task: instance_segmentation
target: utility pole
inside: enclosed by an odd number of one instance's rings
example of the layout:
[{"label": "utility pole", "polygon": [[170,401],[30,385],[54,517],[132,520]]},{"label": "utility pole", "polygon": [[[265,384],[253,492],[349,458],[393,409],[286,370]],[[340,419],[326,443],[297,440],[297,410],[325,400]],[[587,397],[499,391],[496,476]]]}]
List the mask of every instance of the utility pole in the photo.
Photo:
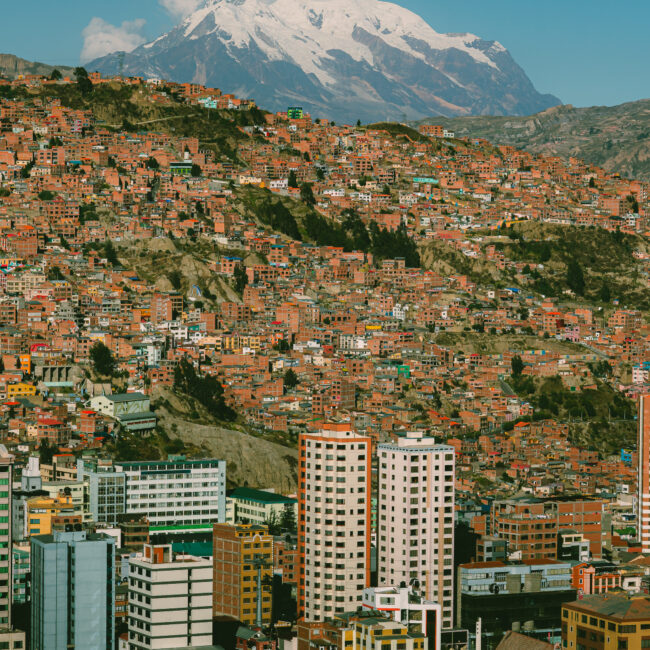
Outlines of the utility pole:
[{"label": "utility pole", "polygon": [[262,602],[263,598],[262,587],[262,569],[270,565],[267,559],[260,555],[255,555],[252,560],[252,564],[257,570],[257,595],[256,618],[256,626],[260,631],[263,627],[262,618]]}]

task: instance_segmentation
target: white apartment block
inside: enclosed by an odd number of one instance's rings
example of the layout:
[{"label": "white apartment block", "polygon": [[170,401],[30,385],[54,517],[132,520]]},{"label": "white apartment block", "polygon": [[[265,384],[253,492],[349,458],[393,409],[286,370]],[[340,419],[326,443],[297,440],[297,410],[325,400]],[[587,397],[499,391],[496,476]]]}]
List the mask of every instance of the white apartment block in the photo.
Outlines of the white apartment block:
[{"label": "white apartment block", "polygon": [[194,646],[210,646],[212,642],[212,607],[213,571],[212,560],[188,556],[178,556],[174,561],[170,545],[145,545],[143,557],[129,560],[129,581],[128,646],[130,650],[153,650]]},{"label": "white apartment block", "polygon": [[352,431],[350,423],[327,423],[319,433],[301,435],[299,443],[299,480],[298,527],[299,569],[298,601],[299,615],[310,621],[320,621],[331,617],[335,614],[354,610],[361,605],[363,590],[370,582],[370,514],[371,440]]},{"label": "white apartment block", "polygon": [[650,553],[650,393],[639,397],[638,424],[638,456],[638,492],[637,507],[639,539],[643,553]]},{"label": "white apartment block", "polygon": [[151,532],[180,532],[188,530],[211,530],[214,523],[226,522],[226,462],[222,460],[208,459],[204,460],[177,460],[114,463],[116,471],[125,473],[126,479],[126,494],[125,513],[144,516],[148,519]]},{"label": "white apartment block", "polygon": [[4,578],[0,591],[0,629],[8,628],[12,621],[12,600],[13,578],[12,543],[12,501],[14,456],[10,454],[4,445],[0,445],[0,571]]},{"label": "white apartment block", "polygon": [[446,629],[453,626],[453,554],[454,532],[455,462],[453,447],[436,443],[434,438],[425,436],[420,432],[409,432],[399,436],[396,442],[379,444],[377,450],[379,466],[377,528],[377,562],[379,584],[398,585],[402,583],[416,586],[425,600],[439,602],[442,608],[442,624]]}]

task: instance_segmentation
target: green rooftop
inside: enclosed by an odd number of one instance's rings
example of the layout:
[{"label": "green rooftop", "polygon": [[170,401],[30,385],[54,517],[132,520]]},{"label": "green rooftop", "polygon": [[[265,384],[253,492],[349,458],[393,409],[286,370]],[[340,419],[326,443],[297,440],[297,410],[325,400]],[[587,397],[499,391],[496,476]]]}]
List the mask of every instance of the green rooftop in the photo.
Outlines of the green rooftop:
[{"label": "green rooftop", "polygon": [[240,487],[232,490],[227,496],[230,498],[241,500],[255,501],[260,503],[271,504],[295,504],[297,500],[280,494],[244,487]]}]

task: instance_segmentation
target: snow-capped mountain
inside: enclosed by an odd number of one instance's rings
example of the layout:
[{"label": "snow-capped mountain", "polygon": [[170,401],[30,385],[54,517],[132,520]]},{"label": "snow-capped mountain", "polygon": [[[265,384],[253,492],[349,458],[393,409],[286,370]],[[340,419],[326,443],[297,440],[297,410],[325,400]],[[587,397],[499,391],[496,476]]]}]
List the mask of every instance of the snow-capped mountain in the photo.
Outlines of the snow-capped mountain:
[{"label": "snow-capped mountain", "polygon": [[522,70],[499,42],[483,40],[472,34],[439,34],[415,13],[392,3],[375,0],[206,0],[205,4],[169,32],[119,58],[115,53],[89,63],[88,69],[116,75],[122,65],[123,73],[215,86],[241,97],[253,97],[260,106],[272,110],[286,109],[287,105],[300,105],[314,114],[341,121],[416,118],[433,115],[496,114],[529,114],[560,103],[555,97],[538,93]]}]

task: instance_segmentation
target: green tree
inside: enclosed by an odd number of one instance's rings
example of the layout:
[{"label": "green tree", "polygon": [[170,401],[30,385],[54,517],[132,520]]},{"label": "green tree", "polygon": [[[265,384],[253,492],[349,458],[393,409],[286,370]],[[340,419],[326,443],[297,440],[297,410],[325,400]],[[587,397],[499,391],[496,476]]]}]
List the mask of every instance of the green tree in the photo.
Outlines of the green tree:
[{"label": "green tree", "polygon": [[567,283],[570,289],[577,295],[583,296],[585,287],[585,282],[581,264],[576,260],[572,258],[567,267]]},{"label": "green tree", "polygon": [[55,195],[55,194],[48,190],[42,190],[38,195],[39,200],[44,201],[50,201],[54,199]]},{"label": "green tree", "polygon": [[316,203],[311,184],[306,182],[305,182],[300,185],[300,197],[303,202],[309,205],[313,205]]},{"label": "green tree", "polygon": [[289,389],[294,388],[299,382],[296,374],[293,369],[289,368],[284,374],[283,378],[284,388]]},{"label": "green tree", "polygon": [[82,67],[77,67],[74,71],[77,87],[83,95],[87,95],[93,91],[93,85],[88,76],[86,69]]},{"label": "green tree", "polygon": [[280,517],[280,528],[284,531],[294,533],[297,531],[297,524],[294,505],[290,503],[286,503]]},{"label": "green tree", "polygon": [[294,216],[290,210],[280,201],[272,202],[267,196],[255,206],[255,211],[259,219],[265,223],[270,225],[273,229],[281,232],[296,240],[301,240],[301,234]]},{"label": "green tree", "polygon": [[611,364],[606,360],[604,361],[600,361],[593,364],[590,364],[590,368],[594,376],[600,378],[605,378],[611,376],[613,370]]},{"label": "green tree", "polygon": [[603,280],[599,293],[599,297],[602,302],[609,303],[611,300],[611,293],[607,282]]},{"label": "green tree", "polygon": [[281,532],[281,528],[280,524],[279,519],[275,511],[271,511],[269,515],[264,522],[264,524],[268,529],[269,534],[274,535],[279,535]]},{"label": "green tree", "polygon": [[197,178],[201,176],[202,174],[202,170],[199,164],[193,163],[191,169],[191,176]]},{"label": "green tree", "polygon": [[101,341],[97,341],[90,349],[90,358],[94,369],[99,375],[110,376],[114,373],[116,366],[116,361],[110,349]]},{"label": "green tree", "polygon": [[40,463],[44,465],[51,465],[53,461],[54,454],[58,452],[58,448],[50,444],[49,440],[45,438],[41,442],[39,446],[39,455]]},{"label": "green tree", "polygon": [[50,75],[49,79],[53,81],[57,81],[62,79],[62,75],[60,71],[57,68],[53,69]]},{"label": "green tree", "polygon": [[34,166],[34,160],[30,161],[21,169],[20,174],[21,178],[25,179],[30,177],[30,175],[31,171]]},{"label": "green tree", "polygon": [[511,373],[513,377],[517,377],[521,376],[524,368],[524,363],[519,355],[514,355],[511,361],[511,367],[512,373]]},{"label": "green tree", "polygon": [[54,265],[48,269],[47,274],[47,280],[63,280],[64,277],[58,265]]},{"label": "green tree", "polygon": [[298,184],[295,172],[292,170],[289,171],[288,180],[288,187],[293,188],[298,188]]},{"label": "green tree", "polygon": [[248,276],[246,270],[244,266],[240,264],[235,266],[234,273],[234,287],[236,292],[242,296],[244,289],[248,283]]},{"label": "green tree", "polygon": [[174,269],[168,274],[168,278],[171,284],[175,291],[179,291],[182,285],[182,275],[178,269]]},{"label": "green tree", "polygon": [[552,251],[551,250],[551,245],[547,242],[543,242],[540,247],[538,255],[540,262],[544,263],[549,260],[550,260]]},{"label": "green tree", "polygon": [[119,262],[115,248],[111,240],[107,240],[104,245],[104,255],[107,261],[110,265],[114,267],[119,266]]},{"label": "green tree", "polygon": [[157,170],[160,166],[156,158],[151,156],[147,158],[146,163],[145,162],[147,168]]},{"label": "green tree", "polygon": [[221,420],[230,421],[235,420],[236,414],[225,402],[223,387],[216,377],[209,375],[202,376],[198,375],[192,363],[185,358],[180,360],[175,369],[174,376],[174,389],[196,399],[214,417]]}]

